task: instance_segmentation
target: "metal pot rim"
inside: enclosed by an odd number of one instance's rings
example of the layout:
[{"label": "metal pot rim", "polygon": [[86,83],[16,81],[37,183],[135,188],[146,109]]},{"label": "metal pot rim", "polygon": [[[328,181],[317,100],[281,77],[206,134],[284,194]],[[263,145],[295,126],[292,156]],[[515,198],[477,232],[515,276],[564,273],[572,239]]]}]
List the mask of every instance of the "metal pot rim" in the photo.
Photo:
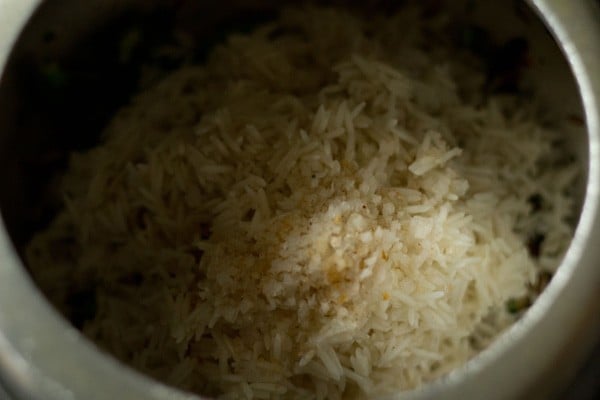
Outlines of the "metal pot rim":
[{"label": "metal pot rim", "polygon": [[[597,291],[600,287],[600,271],[595,264],[600,257],[600,247],[594,245],[594,237],[600,237],[600,75],[600,66],[600,20],[596,4],[591,1],[566,2],[562,0],[528,0],[550,29],[560,45],[573,70],[583,102],[588,130],[589,161],[586,194],[579,225],[569,250],[552,283],[522,319],[485,351],[461,368],[421,390],[390,396],[411,399],[427,399],[442,396],[446,399],[481,398],[491,399],[514,398],[528,391],[539,381],[550,366],[566,358],[569,345],[577,341],[580,348],[590,341],[598,327]],[[22,265],[0,219],[0,347],[0,378],[15,395],[35,399],[191,399],[196,397],[165,386],[127,368],[100,352],[55,312],[32,282]],[[0,71],[2,71],[14,42],[41,0],[0,0]],[[587,333],[578,331],[586,325]],[[564,21],[578,21],[569,25]]]}]

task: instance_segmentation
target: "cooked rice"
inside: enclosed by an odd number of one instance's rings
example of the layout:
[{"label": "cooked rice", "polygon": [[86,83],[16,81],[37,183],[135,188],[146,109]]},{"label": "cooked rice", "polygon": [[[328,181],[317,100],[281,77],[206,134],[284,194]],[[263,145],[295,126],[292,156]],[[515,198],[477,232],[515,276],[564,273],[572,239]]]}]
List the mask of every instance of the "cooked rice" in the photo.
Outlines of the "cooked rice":
[{"label": "cooked rice", "polygon": [[[119,359],[169,384],[199,393],[227,398],[361,398],[418,387],[465,363],[515,319],[506,310],[506,301],[526,296],[540,271],[555,269],[570,239],[571,198],[565,195],[576,174],[573,166],[558,165],[559,151],[551,145],[560,133],[541,127],[531,109],[510,96],[481,98],[484,75],[477,62],[452,50],[444,40],[445,19],[436,18],[416,25],[418,10],[409,8],[394,16],[365,21],[338,9],[313,8],[285,11],[279,19],[246,35],[234,35],[213,51],[205,66],[185,66],[136,98],[112,119],[101,145],[83,154],[74,154],[63,184],[65,207],[47,230],[35,236],[26,255],[34,277],[57,306],[68,314],[73,292],[94,288],[96,314],[83,325],[85,334]],[[534,235],[545,235],[538,258],[530,256],[526,242]],[[542,199],[543,207],[532,211],[532,195]]]}]

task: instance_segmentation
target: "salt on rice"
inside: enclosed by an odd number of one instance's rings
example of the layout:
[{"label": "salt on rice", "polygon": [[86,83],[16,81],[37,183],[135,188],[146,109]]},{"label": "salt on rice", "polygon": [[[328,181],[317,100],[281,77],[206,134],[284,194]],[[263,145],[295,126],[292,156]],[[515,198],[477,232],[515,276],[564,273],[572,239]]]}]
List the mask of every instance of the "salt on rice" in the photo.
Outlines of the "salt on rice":
[{"label": "salt on rice", "polygon": [[[74,156],[62,184],[66,206],[47,230],[39,233],[28,246],[27,259],[34,277],[59,309],[69,313],[69,296],[76,290],[94,290],[97,312],[82,327],[86,335],[123,361],[167,383],[193,392],[225,398],[362,398],[416,388],[465,363],[515,320],[506,310],[507,300],[525,297],[540,271],[555,269],[570,239],[571,198],[566,194],[576,175],[574,166],[557,164],[559,150],[549,145],[560,133],[539,126],[533,110],[508,97],[490,97],[481,103],[469,88],[483,86],[483,75],[476,61],[457,56],[449,46],[425,46],[425,25],[443,32],[444,24],[434,19],[415,23],[416,9],[367,21],[339,9],[309,8],[285,10],[279,19],[246,35],[235,35],[214,49],[205,66],[186,66],[137,96],[111,120],[101,146]],[[530,256],[525,242],[534,234],[545,235],[538,258]],[[533,211],[530,197],[543,197],[543,207]]]}]

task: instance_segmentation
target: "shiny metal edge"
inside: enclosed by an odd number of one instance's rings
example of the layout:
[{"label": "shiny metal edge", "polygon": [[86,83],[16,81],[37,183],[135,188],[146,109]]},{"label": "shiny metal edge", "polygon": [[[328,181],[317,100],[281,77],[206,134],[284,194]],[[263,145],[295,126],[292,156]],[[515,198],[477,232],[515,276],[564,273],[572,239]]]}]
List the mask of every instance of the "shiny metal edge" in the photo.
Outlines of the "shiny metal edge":
[{"label": "shiny metal edge", "polygon": [[22,0],[18,1],[4,0],[0,0],[0,71],[3,70],[11,49],[18,38],[18,34],[31,16],[41,0]]},{"label": "shiny metal edge", "polygon": [[[594,77],[594,71],[600,71],[600,30],[593,4],[588,0],[568,2],[561,0],[528,0],[539,13],[559,40],[577,78],[584,105],[589,134],[589,171],[586,197],[580,222],[571,247],[553,282],[523,319],[486,351],[462,368],[420,391],[397,395],[393,398],[421,399],[442,397],[448,399],[480,398],[493,399],[514,398],[538,379],[530,371],[540,371],[559,356],[560,351],[568,341],[566,333],[552,328],[558,318],[567,331],[578,326],[577,315],[566,304],[588,304],[598,286],[598,274],[592,274],[600,254],[592,239],[600,234],[600,219],[598,213],[600,173],[600,128],[597,114],[600,92],[600,76]],[[86,399],[192,399],[197,398],[166,387],[125,368],[109,357],[102,355],[76,331],[60,318],[42,297],[25,272],[0,220],[0,281],[7,280],[23,286],[0,292],[0,360],[5,380],[19,383],[10,387],[28,391],[15,393],[26,398],[47,399],[79,399],[83,393],[87,393]],[[41,0],[0,1],[0,71],[4,65],[9,52],[20,30]],[[61,363],[40,362],[40,354],[47,345],[61,359]],[[579,23],[566,26],[557,16],[566,7]],[[93,394],[86,391],[92,382],[103,390]],[[52,336],[52,332],[63,332],[63,336],[37,341],[40,336]],[[549,320],[547,311],[553,307],[553,325]],[[77,375],[62,372],[72,370],[78,371]],[[537,336],[544,340],[531,340]],[[33,319],[36,314],[44,317]]]}]

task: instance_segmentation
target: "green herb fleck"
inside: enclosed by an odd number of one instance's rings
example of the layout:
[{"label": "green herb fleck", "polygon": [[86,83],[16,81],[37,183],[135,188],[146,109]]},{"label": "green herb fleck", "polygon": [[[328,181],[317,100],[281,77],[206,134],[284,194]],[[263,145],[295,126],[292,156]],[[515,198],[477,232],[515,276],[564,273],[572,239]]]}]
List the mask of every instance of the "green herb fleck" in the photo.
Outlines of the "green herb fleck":
[{"label": "green herb fleck", "polygon": [[512,314],[515,314],[528,308],[531,304],[529,297],[520,297],[522,298],[511,299],[506,303],[507,311]]},{"label": "green herb fleck", "polygon": [[122,64],[126,64],[132,61],[134,52],[138,46],[141,42],[142,38],[142,33],[140,29],[134,28],[127,32],[123,37],[120,42],[119,47],[119,60]]},{"label": "green herb fleck", "polygon": [[41,73],[47,83],[54,89],[62,89],[67,85],[69,80],[68,75],[64,70],[57,62],[52,62],[42,66]]}]

